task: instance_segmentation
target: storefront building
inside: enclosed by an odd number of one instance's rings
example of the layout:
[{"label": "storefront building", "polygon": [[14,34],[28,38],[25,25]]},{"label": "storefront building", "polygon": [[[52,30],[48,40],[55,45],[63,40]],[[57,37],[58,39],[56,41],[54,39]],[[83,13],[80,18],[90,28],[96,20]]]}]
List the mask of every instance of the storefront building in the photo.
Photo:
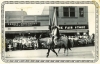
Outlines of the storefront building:
[{"label": "storefront building", "polygon": [[88,7],[86,6],[60,6],[58,7],[54,6],[56,7],[52,6],[49,8],[49,16],[52,20],[53,18],[54,8],[56,8],[57,23],[59,25],[60,29],[60,33],[63,33],[69,36],[72,35],[70,36],[79,35],[86,35],[87,34],[88,35],[89,34],[88,23]]},{"label": "storefront building", "polygon": [[50,6],[48,12],[49,10],[49,15],[26,15],[28,14],[24,11],[23,10],[19,11],[6,11],[5,14],[5,31],[6,35],[12,34],[16,35],[20,34],[23,35],[27,35],[31,34],[29,35],[39,34],[39,35],[43,33],[48,33],[49,31],[49,22],[50,20],[53,21],[54,8],[56,8],[56,12],[57,22],[59,27],[60,33],[66,34],[68,36],[82,35],[86,35],[87,33],[87,36],[89,32],[88,25],[88,7],[86,6],[60,6],[58,7],[54,6]]},{"label": "storefront building", "polygon": [[18,35],[24,36],[22,35],[27,36],[31,36],[38,35],[38,38],[41,33],[45,33],[49,32],[49,28],[48,30],[49,26],[47,25],[49,25],[48,21],[49,23],[49,15],[26,15],[28,14],[24,11],[6,11],[5,14],[5,29],[6,37],[8,38],[12,37],[10,38],[13,38]]}]

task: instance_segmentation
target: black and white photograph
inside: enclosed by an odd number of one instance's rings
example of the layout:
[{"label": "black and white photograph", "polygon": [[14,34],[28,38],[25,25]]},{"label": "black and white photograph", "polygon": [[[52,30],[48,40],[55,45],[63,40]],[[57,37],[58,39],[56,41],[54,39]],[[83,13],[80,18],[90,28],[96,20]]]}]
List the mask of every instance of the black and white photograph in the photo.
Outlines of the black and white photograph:
[{"label": "black and white photograph", "polygon": [[[98,40],[98,38],[96,39],[96,21],[96,9],[94,4],[85,4],[85,3],[81,5],[81,3],[77,4],[75,4],[75,2],[67,4],[55,4],[57,3],[51,4],[53,3],[45,4],[25,4],[29,1],[22,3],[24,4],[15,4],[17,3],[13,1],[12,4],[7,4],[8,0],[4,6],[4,22],[2,22],[4,27],[4,32],[3,34],[4,38],[3,53],[5,60],[19,60],[19,59],[24,61],[25,60],[56,60],[60,61],[65,60],[73,60],[77,61],[81,60],[85,61],[90,60],[96,60],[96,51],[97,51],[96,47],[98,42],[96,40]],[[97,29],[98,31],[98,28]]]}]

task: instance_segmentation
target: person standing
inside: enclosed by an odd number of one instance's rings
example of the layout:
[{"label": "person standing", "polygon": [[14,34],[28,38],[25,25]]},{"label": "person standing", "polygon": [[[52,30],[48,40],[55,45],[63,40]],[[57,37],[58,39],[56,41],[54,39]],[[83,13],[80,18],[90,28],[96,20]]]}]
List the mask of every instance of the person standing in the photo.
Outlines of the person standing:
[{"label": "person standing", "polygon": [[17,47],[17,39],[15,37],[13,40],[13,45],[15,51]]},{"label": "person standing", "polygon": [[20,37],[19,42],[19,48],[21,51],[22,47],[22,39]]}]

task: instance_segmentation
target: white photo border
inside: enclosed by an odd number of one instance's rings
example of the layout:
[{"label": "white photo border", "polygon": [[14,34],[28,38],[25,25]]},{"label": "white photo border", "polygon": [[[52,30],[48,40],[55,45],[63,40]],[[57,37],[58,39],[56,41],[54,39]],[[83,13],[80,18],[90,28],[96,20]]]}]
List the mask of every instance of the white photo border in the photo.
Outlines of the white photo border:
[{"label": "white photo border", "polygon": [[[1,57],[2,61],[6,62],[7,63],[25,63],[23,62],[27,63],[26,62],[31,63],[35,62],[33,63],[40,63],[40,62],[42,63],[47,62],[45,63],[49,62],[52,63],[57,62],[74,63],[78,62],[81,63],[79,62],[83,63],[84,61],[84,63],[89,62],[90,63],[97,62],[99,58],[99,4],[97,2],[93,1],[3,1],[1,4]],[[5,35],[4,28],[5,28],[4,25],[5,27],[4,20],[5,22],[4,17],[5,19],[4,14],[4,5],[6,4],[93,4],[95,7],[95,59],[93,60],[41,60],[43,59],[39,60],[35,60],[23,59],[17,59],[19,60],[15,59],[6,59],[5,56],[5,42],[3,41],[5,41],[4,37],[5,39],[4,33]]]}]

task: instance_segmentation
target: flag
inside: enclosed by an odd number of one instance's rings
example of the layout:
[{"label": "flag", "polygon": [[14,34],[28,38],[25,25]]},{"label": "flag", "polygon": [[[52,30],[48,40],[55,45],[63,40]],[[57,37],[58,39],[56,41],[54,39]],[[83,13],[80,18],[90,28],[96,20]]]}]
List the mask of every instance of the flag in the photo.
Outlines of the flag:
[{"label": "flag", "polygon": [[52,26],[51,19],[49,19],[49,26]]},{"label": "flag", "polygon": [[57,22],[56,13],[56,7],[54,10],[53,20],[52,24],[53,26],[57,26]]},{"label": "flag", "polygon": [[51,19],[49,19],[49,27],[50,31],[51,29],[52,24]]}]

